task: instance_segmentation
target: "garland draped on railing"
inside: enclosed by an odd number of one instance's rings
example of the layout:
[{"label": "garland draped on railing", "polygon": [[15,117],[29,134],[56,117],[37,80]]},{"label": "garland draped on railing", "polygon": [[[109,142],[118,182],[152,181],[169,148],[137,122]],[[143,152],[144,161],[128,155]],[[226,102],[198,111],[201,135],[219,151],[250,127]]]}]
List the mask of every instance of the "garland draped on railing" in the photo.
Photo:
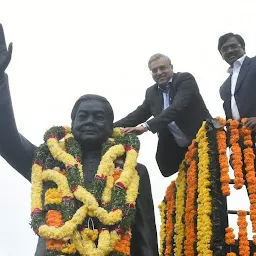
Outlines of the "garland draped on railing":
[{"label": "garland draped on railing", "polygon": [[[179,168],[178,173],[178,178],[168,186],[165,197],[160,206],[162,224],[160,230],[160,256],[209,256],[231,256],[238,255],[243,256],[256,255],[253,244],[256,245],[256,234],[253,237],[253,241],[248,241],[247,232],[246,211],[240,210],[237,212],[238,218],[237,224],[239,229],[238,242],[236,243],[233,228],[228,225],[227,207],[226,196],[230,196],[230,180],[228,154],[230,147],[232,154],[230,160],[234,173],[234,189],[240,189],[245,185],[248,192],[250,204],[250,218],[252,222],[252,231],[256,232],[256,186],[255,163],[255,146],[252,133],[250,129],[245,128],[244,124],[247,119],[242,119],[241,122],[234,120],[226,120],[218,118],[205,121],[189,147],[184,159]],[[236,251],[231,250],[237,245]]]}]

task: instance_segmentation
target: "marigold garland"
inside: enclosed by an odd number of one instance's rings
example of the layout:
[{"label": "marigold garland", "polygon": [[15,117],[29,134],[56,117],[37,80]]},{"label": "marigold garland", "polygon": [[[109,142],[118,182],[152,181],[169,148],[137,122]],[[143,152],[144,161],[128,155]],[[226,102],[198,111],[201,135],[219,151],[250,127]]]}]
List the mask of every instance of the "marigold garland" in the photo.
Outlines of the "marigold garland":
[{"label": "marigold garland", "polygon": [[196,238],[196,234],[195,219],[197,212],[196,202],[197,182],[197,166],[196,157],[197,151],[196,142],[194,139],[189,147],[188,151],[185,156],[186,163],[189,165],[187,172],[187,191],[186,196],[185,219],[185,236],[186,238],[184,242],[184,255],[189,256],[194,256],[195,254],[194,247],[195,249]]},{"label": "marigold garland", "polygon": [[256,245],[256,235],[253,235],[253,244]]},{"label": "marigold garland", "polygon": [[225,234],[225,242],[229,245],[234,245],[235,243],[235,237],[234,232],[233,234],[234,229],[230,227],[226,227],[228,228],[225,228],[226,233]]},{"label": "marigold garland", "polygon": [[209,167],[210,161],[208,153],[209,152],[209,148],[206,129],[206,122],[204,122],[198,133],[196,139],[198,143],[198,153],[199,157],[198,168],[198,209],[197,228],[198,232],[197,233],[198,240],[197,244],[197,248],[198,256],[211,256],[214,254],[210,248],[210,244],[212,236],[212,224],[211,220],[212,204],[212,200],[210,192],[211,191],[210,184],[211,186],[210,179],[210,172]]},{"label": "marigold garland", "polygon": [[[251,135],[252,131],[244,126],[240,129],[240,133],[243,138],[243,143],[245,147],[243,150],[244,156],[245,170],[246,174],[247,188],[249,194],[250,206],[250,218],[252,222],[252,228],[253,232],[256,232],[256,184],[255,169],[254,165],[255,157],[254,151],[252,147],[253,145],[252,137]],[[245,121],[246,123],[246,118],[242,118],[242,124],[244,125]]]},{"label": "marigold garland", "polygon": [[[229,184],[230,180],[229,171],[229,166],[227,154],[227,145],[226,141],[227,139],[225,130],[221,129],[218,129],[216,133],[217,139],[218,149],[219,155],[220,175],[221,186],[222,194],[225,196],[229,196],[230,194],[230,189]],[[217,117],[217,119],[221,124],[224,127],[226,125],[226,121],[223,119],[219,117]]]},{"label": "marigold garland", "polygon": [[[182,255],[186,256],[191,255],[198,255],[202,256],[225,253],[230,256],[237,255],[233,252],[226,252],[228,244],[231,251],[236,246],[234,233],[232,227],[226,227],[225,238],[222,229],[225,222],[221,215],[225,212],[219,207],[222,207],[224,200],[221,194],[225,196],[230,195],[230,190],[229,185],[230,179],[228,171],[228,158],[226,157],[227,143],[226,133],[224,128],[226,121],[217,117],[222,126],[221,128],[215,120],[208,120],[204,122],[197,135],[195,140],[193,140],[178,171],[178,178],[170,184],[166,192],[166,195],[161,207],[161,219],[162,223],[160,235],[161,239],[160,256]],[[226,125],[227,130],[230,134],[230,143],[233,153],[232,160],[235,176],[235,188],[239,190],[245,183],[244,178],[243,167],[245,167],[245,172],[246,184],[249,193],[250,205],[250,215],[252,222],[256,219],[256,189],[256,183],[254,163],[255,158],[253,141],[251,131],[243,126],[242,126],[247,119],[243,119],[240,124],[237,120],[228,120]],[[250,247],[247,235],[246,211],[238,211],[239,241],[239,255],[250,255]],[[253,243],[256,244],[256,234],[253,237]],[[177,187],[177,193],[173,192],[175,184]],[[193,233],[196,223],[197,233]],[[197,206],[194,202],[197,196]],[[196,251],[193,245],[196,241]],[[173,199],[177,205],[173,205]],[[197,193],[194,192],[197,186]]]},{"label": "marigold garland", "polygon": [[248,239],[247,235],[247,224],[248,226],[246,219],[246,211],[240,210],[237,213],[238,217],[238,221],[237,222],[239,229],[238,235],[239,243],[239,255],[245,256],[249,256],[250,254],[250,248]]},{"label": "marigold garland", "polygon": [[[139,181],[139,176],[136,169],[139,145],[138,140],[134,135],[127,135],[121,134],[120,129],[114,129],[114,139],[110,139],[103,148],[104,153],[92,186],[90,191],[86,190],[83,183],[83,171],[81,163],[81,153],[79,145],[73,138],[69,127],[54,127],[47,131],[44,137],[47,144],[42,144],[36,154],[36,157],[32,169],[32,191],[31,196],[32,220],[31,224],[36,233],[47,239],[47,248],[46,255],[52,255],[53,250],[62,253],[72,255],[77,251],[82,255],[107,255],[113,250],[122,255],[129,255],[130,251],[130,226],[133,221],[135,214],[135,205],[138,193]],[[97,217],[105,227],[100,232],[92,230],[86,229],[77,230],[78,226],[81,226],[86,216]],[[126,153],[126,158],[123,169],[115,169],[114,160]],[[42,201],[43,183],[49,187],[46,191],[44,204]],[[81,201],[84,204],[79,208],[75,208],[74,199]],[[65,135],[64,143],[59,141]],[[98,239],[96,248],[94,243]],[[109,228],[115,224],[114,229]]]},{"label": "marigold garland", "polygon": [[163,200],[159,205],[158,207],[160,211],[161,224],[160,229],[160,243],[159,254],[160,256],[164,255],[164,251],[166,246],[165,242],[166,236],[166,212],[167,206],[165,200]]},{"label": "marigold garland", "polygon": [[176,209],[176,222],[175,229],[176,233],[175,240],[175,246],[174,251],[176,256],[182,256],[183,254],[183,246],[185,235],[185,226],[183,220],[185,212],[185,202],[186,182],[186,172],[185,161],[183,161],[180,166],[177,179],[176,180],[177,191],[176,196],[176,203],[175,201]]},{"label": "marigold garland", "polygon": [[175,181],[172,181],[170,185],[167,187],[166,194],[167,205],[166,230],[166,242],[165,240],[166,247],[164,255],[166,256],[170,256],[172,254],[173,246],[173,235],[174,231],[173,214],[175,214],[175,200],[176,186]]},{"label": "marigold garland", "polygon": [[245,182],[244,178],[243,177],[243,172],[242,168],[243,166],[242,157],[242,153],[241,149],[239,145],[239,122],[236,120],[229,119],[227,122],[228,126],[227,127],[230,132],[230,142],[232,153],[232,161],[235,179],[234,180],[234,187],[237,189],[241,189],[243,186]]}]

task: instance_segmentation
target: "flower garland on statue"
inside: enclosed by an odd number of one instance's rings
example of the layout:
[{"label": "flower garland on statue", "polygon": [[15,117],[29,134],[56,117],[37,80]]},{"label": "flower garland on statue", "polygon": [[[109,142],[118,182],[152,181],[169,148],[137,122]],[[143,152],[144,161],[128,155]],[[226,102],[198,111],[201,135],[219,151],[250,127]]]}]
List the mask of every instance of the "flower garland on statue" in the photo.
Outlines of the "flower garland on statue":
[{"label": "flower garland on statue", "polygon": [[[74,140],[69,127],[53,127],[46,132],[44,137],[45,143],[41,145],[37,151],[32,169],[31,218],[32,216],[31,226],[38,235],[46,239],[47,250],[45,255],[73,255],[78,251],[80,255],[87,256],[103,256],[115,251],[119,255],[130,255],[130,239],[131,225],[134,220],[136,200],[138,195],[139,180],[139,176],[136,169],[139,146],[139,140],[135,135],[131,134],[123,135],[119,129],[114,129],[113,138],[109,139],[103,146],[103,155],[99,166],[90,190],[85,189],[83,181],[83,171],[81,163],[82,152],[78,143]],[[101,226],[99,230],[84,227],[84,221],[86,217],[90,218],[95,217],[99,219]],[[114,162],[117,158],[126,155],[123,170],[115,168]],[[44,189],[46,189],[44,202],[41,200],[44,193]],[[64,143],[60,141],[64,137]]]},{"label": "flower garland on statue", "polygon": [[202,126],[198,132],[196,139],[198,146],[198,154],[199,158],[198,167],[198,207],[197,230],[197,235],[198,239],[197,244],[197,248],[198,256],[212,256],[214,252],[210,249],[210,245],[212,236],[212,220],[211,222],[212,204],[210,174],[209,166],[210,162],[209,155],[209,145],[207,136],[206,125],[204,121]]},{"label": "flower garland on statue", "polygon": [[[222,194],[225,196],[229,196],[230,194],[230,189],[229,184],[230,180],[229,171],[229,167],[228,158],[226,152],[227,152],[226,133],[224,129],[218,129],[216,133],[218,148],[219,157],[220,173],[220,177]],[[217,117],[217,119],[223,127],[226,125],[226,121],[223,119],[219,117]]]}]

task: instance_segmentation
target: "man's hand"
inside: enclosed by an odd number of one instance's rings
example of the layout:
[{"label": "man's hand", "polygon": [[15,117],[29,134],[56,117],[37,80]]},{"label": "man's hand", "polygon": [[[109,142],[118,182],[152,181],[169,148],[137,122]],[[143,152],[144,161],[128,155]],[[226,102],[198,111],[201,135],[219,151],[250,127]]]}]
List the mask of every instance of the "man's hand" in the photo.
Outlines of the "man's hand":
[{"label": "man's hand", "polygon": [[256,131],[256,117],[250,117],[249,119],[248,117],[245,123],[245,127],[246,127],[252,130],[252,131]]},{"label": "man's hand", "polygon": [[140,126],[136,126],[138,127],[130,127],[122,128],[122,131],[125,133],[135,133],[136,135],[140,135],[147,131],[148,129],[146,127]]},{"label": "man's hand", "polygon": [[6,45],[4,33],[2,25],[0,23],[0,75],[1,77],[4,73],[6,69],[10,62],[12,54],[12,43],[9,44],[8,49],[8,51]]}]

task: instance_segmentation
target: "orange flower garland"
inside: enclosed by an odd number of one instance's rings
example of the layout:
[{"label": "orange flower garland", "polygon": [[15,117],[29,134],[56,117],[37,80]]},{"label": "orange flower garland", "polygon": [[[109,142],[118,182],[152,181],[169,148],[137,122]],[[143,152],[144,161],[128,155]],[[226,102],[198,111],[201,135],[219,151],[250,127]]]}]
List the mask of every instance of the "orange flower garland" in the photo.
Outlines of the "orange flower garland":
[{"label": "orange flower garland", "polygon": [[[57,227],[61,227],[63,224],[63,220],[62,215],[59,211],[55,210],[49,210],[46,215],[46,221],[47,225]],[[62,247],[65,243],[65,241],[64,240],[60,240],[48,239],[46,241],[46,249],[51,250],[55,249],[56,250],[61,251]]]},{"label": "orange flower garland", "polygon": [[225,228],[226,233],[225,234],[225,240],[226,244],[230,245],[234,245],[235,243],[235,237],[234,232],[233,234],[234,229],[230,227],[226,227],[228,228]]},{"label": "orange flower garland", "polygon": [[247,224],[248,226],[246,219],[246,211],[240,210],[237,213],[238,217],[238,221],[237,222],[239,229],[238,237],[239,239],[239,255],[245,256],[249,256],[250,254],[250,249],[249,242],[247,236]]},{"label": "orange flower garland", "polygon": [[[243,150],[244,156],[245,169],[246,173],[247,189],[249,194],[250,206],[250,218],[252,222],[252,226],[253,232],[256,232],[256,185],[255,170],[254,165],[255,155],[252,147],[253,143],[251,133],[252,131],[244,126],[240,129],[240,133],[242,137],[243,135],[243,142],[246,148]],[[244,124],[247,118],[243,118],[245,119],[242,119],[242,123]]]},{"label": "orange flower garland", "polygon": [[253,244],[256,245],[256,235],[253,235]]},{"label": "orange flower garland", "polygon": [[46,215],[46,224],[50,226],[59,227],[63,225],[63,220],[62,215],[59,211],[55,210],[49,210]]},{"label": "orange flower garland", "polygon": [[238,126],[239,128],[239,122],[236,120],[228,119],[229,126],[227,127],[231,134],[230,135],[230,141],[232,153],[232,161],[235,179],[234,180],[234,187],[237,189],[241,189],[245,182],[244,178],[243,177],[243,172],[242,168],[243,164],[242,159],[242,152],[238,142],[239,140],[239,131]]},{"label": "orange flower garland", "polygon": [[173,247],[172,248],[173,240],[174,225],[173,220],[173,215],[175,211],[175,192],[176,188],[175,181],[172,181],[170,185],[168,187],[166,191],[167,208],[167,212],[166,231],[166,247],[164,255],[167,256],[168,256],[172,255],[172,251]]},{"label": "orange flower garland", "polygon": [[[230,194],[230,189],[229,184],[230,180],[229,171],[229,167],[228,158],[226,153],[227,151],[226,134],[225,130],[221,129],[218,129],[216,133],[217,139],[218,149],[219,157],[220,173],[220,177],[222,194],[225,196],[229,196]],[[219,117],[217,117],[217,120],[220,122],[223,127],[226,125],[226,121],[223,119]]]},{"label": "orange flower garland", "polygon": [[[122,253],[126,255],[130,255],[131,236],[131,229],[129,232],[125,233],[117,243],[115,246],[114,250],[117,252]],[[122,171],[120,169],[116,169],[113,175],[113,177],[115,181],[119,179],[121,175]]]},{"label": "orange flower garland", "polygon": [[131,234],[129,233],[125,233],[127,234],[124,234],[120,240],[119,240],[115,246],[115,251],[120,252],[118,253],[122,253],[126,255],[130,255],[130,248],[131,238]]},{"label": "orange flower garland", "polygon": [[54,250],[61,251],[61,250],[63,246],[64,243],[65,245],[65,241],[61,240],[47,239],[46,242],[46,248],[49,250]]},{"label": "orange flower garland", "polygon": [[195,157],[197,153],[197,148],[195,145],[195,140],[193,140],[191,145],[189,147],[189,151],[186,153],[185,158],[186,162],[190,165],[187,171],[187,190],[186,197],[185,220],[185,235],[186,239],[184,242],[184,254],[187,256],[194,256],[195,254],[194,248],[196,240],[196,229],[194,220],[197,213],[196,206],[196,202],[197,180],[197,165]]},{"label": "orange flower garland", "polygon": [[236,253],[232,252],[228,253],[227,252],[226,256],[236,256]]}]

